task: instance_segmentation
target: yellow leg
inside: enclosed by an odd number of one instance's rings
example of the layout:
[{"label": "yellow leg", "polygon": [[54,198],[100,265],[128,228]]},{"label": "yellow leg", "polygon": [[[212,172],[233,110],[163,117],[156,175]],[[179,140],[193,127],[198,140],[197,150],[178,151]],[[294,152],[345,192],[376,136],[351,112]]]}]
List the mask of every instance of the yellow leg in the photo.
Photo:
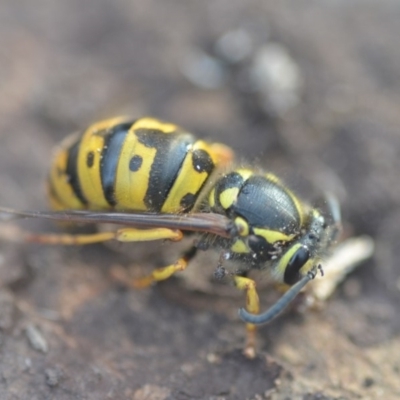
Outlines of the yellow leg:
[{"label": "yellow leg", "polygon": [[117,269],[114,268],[112,272],[114,278],[125,285],[135,288],[143,288],[147,287],[156,282],[168,279],[174,274],[178,272],[182,271],[186,269],[190,260],[194,257],[198,249],[194,246],[186,252],[182,257],[178,259],[175,263],[165,267],[155,269],[152,273],[146,276],[139,278],[135,279],[131,279],[126,276],[126,271],[119,268]]},{"label": "yellow leg", "polygon": [[[235,276],[234,279],[235,284],[238,289],[246,291],[246,308],[250,313],[255,314],[259,314],[259,298],[256,290],[256,286],[255,282],[251,279],[244,277],[239,276]],[[247,336],[245,348],[243,353],[249,358],[255,358],[256,330],[256,325],[248,323],[246,326],[246,330]]]},{"label": "yellow leg", "polygon": [[145,229],[123,228],[113,232],[103,232],[91,234],[38,234],[24,233],[24,237],[26,241],[39,243],[50,244],[73,245],[82,245],[102,242],[114,239],[123,242],[132,242],[149,241],[165,239],[176,241],[181,240],[183,236],[182,232],[178,230],[173,230],[165,228]]}]

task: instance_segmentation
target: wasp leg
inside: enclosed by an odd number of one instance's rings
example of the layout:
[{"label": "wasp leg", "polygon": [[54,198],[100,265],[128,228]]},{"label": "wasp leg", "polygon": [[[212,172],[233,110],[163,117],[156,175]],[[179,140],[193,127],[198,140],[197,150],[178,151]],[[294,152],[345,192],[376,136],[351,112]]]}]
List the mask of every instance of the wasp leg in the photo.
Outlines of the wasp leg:
[{"label": "wasp leg", "polygon": [[132,242],[149,241],[165,239],[176,241],[182,240],[183,235],[181,231],[164,228],[146,229],[122,228],[114,232],[104,232],[89,234],[38,234],[24,233],[25,241],[48,244],[73,245],[82,245],[103,242],[114,239],[123,242]]},{"label": "wasp leg", "polygon": [[174,274],[178,272],[182,271],[186,269],[191,259],[193,259],[196,254],[198,249],[194,246],[187,251],[173,264],[169,265],[165,267],[155,269],[152,273],[146,276],[139,278],[134,279],[130,279],[126,277],[126,273],[121,270],[114,270],[113,273],[115,279],[119,281],[128,286],[135,288],[143,288],[147,287],[156,282],[168,279]]},{"label": "wasp leg", "polygon": [[[259,297],[256,290],[256,285],[254,281],[246,277],[239,276],[235,276],[234,279],[235,284],[238,289],[246,291],[246,309],[252,314],[258,314],[260,309],[259,304]],[[247,322],[246,327],[246,343],[244,351],[244,355],[249,358],[255,358],[256,330],[256,325]]]}]

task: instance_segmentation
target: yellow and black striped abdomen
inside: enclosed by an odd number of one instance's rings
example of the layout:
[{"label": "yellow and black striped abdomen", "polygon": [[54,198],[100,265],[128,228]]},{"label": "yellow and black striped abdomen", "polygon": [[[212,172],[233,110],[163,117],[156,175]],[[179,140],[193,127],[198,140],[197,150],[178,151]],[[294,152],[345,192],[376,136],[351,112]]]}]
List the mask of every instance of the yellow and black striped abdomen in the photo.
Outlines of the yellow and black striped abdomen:
[{"label": "yellow and black striped abdomen", "polygon": [[55,209],[111,209],[175,213],[192,209],[204,185],[217,165],[219,160],[211,145],[196,138],[175,125],[150,118],[142,118],[135,121],[128,121],[123,118],[114,118],[92,125],[81,135],[68,138],[57,152],[54,159],[49,179],[49,193],[51,205]]}]

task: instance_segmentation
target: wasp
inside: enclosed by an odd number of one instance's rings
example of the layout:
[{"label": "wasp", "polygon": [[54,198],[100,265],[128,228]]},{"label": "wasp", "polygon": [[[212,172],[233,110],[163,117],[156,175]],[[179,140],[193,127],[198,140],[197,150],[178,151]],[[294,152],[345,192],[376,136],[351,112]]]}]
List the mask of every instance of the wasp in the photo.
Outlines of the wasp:
[{"label": "wasp", "polygon": [[[113,239],[124,242],[164,240],[178,241],[190,234],[196,233],[198,237],[191,247],[173,264],[155,270],[149,275],[129,282],[134,287],[145,287],[168,278],[186,268],[199,249],[218,248],[221,253],[215,276],[231,278],[235,286],[246,293],[246,307],[239,310],[240,317],[246,323],[247,337],[245,353],[250,356],[254,354],[256,326],[271,321],[289,304],[321,268],[321,261],[337,238],[340,228],[340,209],[333,196],[327,196],[323,206],[311,206],[292,191],[273,173],[259,172],[249,168],[232,168],[233,151],[225,145],[203,141],[176,125],[149,117],[134,120],[118,117],[93,124],[82,133],[67,137],[55,152],[47,183],[49,201],[53,211],[23,212],[2,208],[1,212],[13,218],[24,217],[38,217],[74,223],[108,223],[120,225],[115,231],[86,234],[32,234],[26,239],[51,244],[79,245],[107,241]],[[246,276],[251,269],[267,270],[274,282],[285,285],[288,289],[276,303],[264,313],[260,313],[259,299],[255,281]],[[238,267],[228,274],[223,265],[229,259]]]}]

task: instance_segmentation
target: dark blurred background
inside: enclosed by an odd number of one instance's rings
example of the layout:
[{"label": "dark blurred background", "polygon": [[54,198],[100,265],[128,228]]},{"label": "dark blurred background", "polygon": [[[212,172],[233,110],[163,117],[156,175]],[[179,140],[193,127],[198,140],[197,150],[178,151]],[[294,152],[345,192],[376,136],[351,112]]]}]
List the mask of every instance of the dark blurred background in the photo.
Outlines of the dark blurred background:
[{"label": "dark blurred background", "polygon": [[[370,235],[377,245],[374,257],[351,274],[322,313],[300,316],[293,312],[261,330],[259,358],[245,361],[240,352],[244,333],[235,311],[243,302],[243,296],[217,295],[227,289],[192,290],[179,278],[142,292],[120,290],[107,274],[111,265],[161,266],[165,258],[138,247],[135,259],[100,246],[74,249],[0,243],[0,398],[5,399],[245,399],[336,399],[399,398],[400,342],[400,271],[398,266],[400,225],[400,112],[400,68],[399,35],[400,3],[393,1],[310,1],[282,2],[251,0],[182,1],[88,0],[51,1],[1,0],[0,7],[0,205],[24,209],[47,209],[44,184],[53,147],[69,133],[100,119],[120,114],[135,116],[151,115],[177,123],[200,136],[231,145],[240,163],[275,171],[305,196],[313,196],[330,189],[342,202],[346,236]],[[23,225],[35,230],[58,229],[42,220]]]}]

